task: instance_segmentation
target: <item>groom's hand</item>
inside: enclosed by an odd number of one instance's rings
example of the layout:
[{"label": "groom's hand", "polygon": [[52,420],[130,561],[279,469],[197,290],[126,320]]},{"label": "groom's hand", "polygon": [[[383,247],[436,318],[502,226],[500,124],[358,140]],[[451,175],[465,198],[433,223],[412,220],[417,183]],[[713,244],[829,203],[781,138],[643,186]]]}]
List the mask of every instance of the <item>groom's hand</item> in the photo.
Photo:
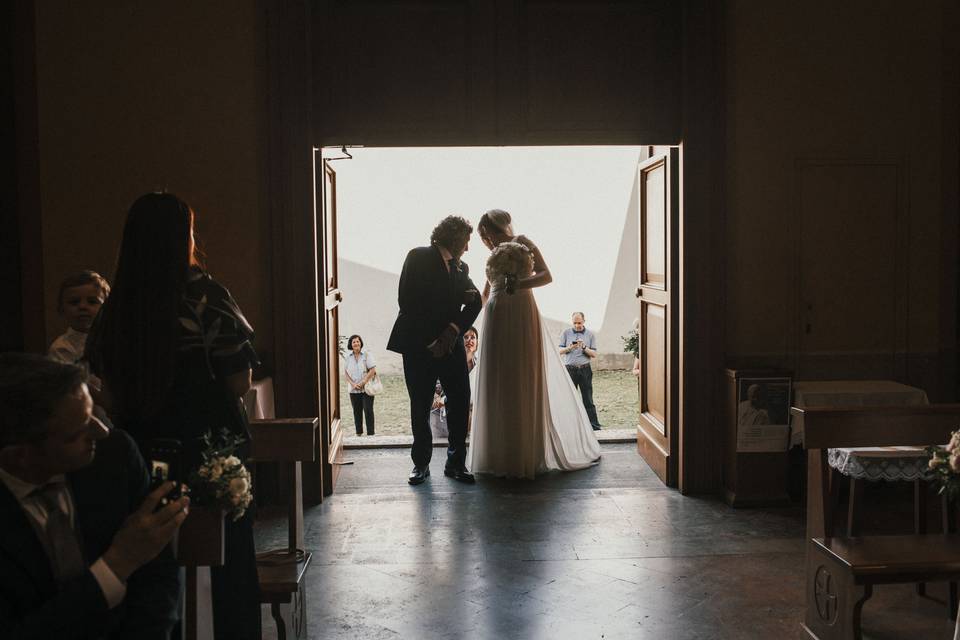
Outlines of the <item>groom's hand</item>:
[{"label": "groom's hand", "polygon": [[458,333],[453,327],[448,325],[431,345],[429,348],[434,358],[441,358],[452,352],[453,346],[456,340]]}]

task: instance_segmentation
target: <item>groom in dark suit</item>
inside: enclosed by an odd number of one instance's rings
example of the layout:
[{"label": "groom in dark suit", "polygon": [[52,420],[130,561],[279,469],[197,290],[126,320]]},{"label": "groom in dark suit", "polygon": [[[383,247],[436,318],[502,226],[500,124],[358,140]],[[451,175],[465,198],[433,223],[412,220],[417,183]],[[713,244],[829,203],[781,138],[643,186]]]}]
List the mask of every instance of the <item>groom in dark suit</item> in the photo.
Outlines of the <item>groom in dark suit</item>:
[{"label": "groom in dark suit", "polygon": [[120,430],[109,430],[94,416],[83,369],[24,354],[1,354],[0,359],[0,635],[4,638],[55,638],[59,639],[128,638],[164,640],[176,622],[180,589],[178,570],[168,543],[186,516],[187,497],[157,508],[160,500],[172,488],[169,482],[147,495],[149,480],[143,459],[131,438]]},{"label": "groom in dark suit", "polygon": [[411,454],[415,466],[408,479],[409,484],[422,484],[430,474],[429,466],[432,454],[432,433],[428,422],[438,378],[447,396],[448,449],[444,475],[471,484],[475,479],[466,468],[466,436],[470,392],[466,359],[462,335],[478,316],[482,304],[479,292],[469,277],[468,266],[459,260],[467,249],[473,228],[467,220],[457,216],[449,216],[438,224],[431,234],[431,246],[415,248],[406,256],[399,282],[399,313],[387,345],[389,350],[402,354],[405,379],[410,401],[411,423],[414,440]]}]

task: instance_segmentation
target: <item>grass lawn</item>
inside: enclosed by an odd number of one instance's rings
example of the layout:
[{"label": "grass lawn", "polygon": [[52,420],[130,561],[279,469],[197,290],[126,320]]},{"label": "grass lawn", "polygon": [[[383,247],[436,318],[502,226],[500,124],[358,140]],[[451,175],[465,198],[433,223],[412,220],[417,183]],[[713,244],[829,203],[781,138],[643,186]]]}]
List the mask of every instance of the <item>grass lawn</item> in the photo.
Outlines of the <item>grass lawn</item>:
[{"label": "grass lawn", "polygon": [[[594,402],[597,407],[600,423],[606,428],[634,428],[638,421],[638,395],[637,380],[629,370],[615,370],[594,372]],[[377,435],[405,435],[410,433],[409,418],[409,404],[403,374],[380,376],[385,390],[375,398],[374,407],[376,430]],[[353,414],[347,390],[344,385],[341,391],[341,411],[347,434],[353,434]]]}]

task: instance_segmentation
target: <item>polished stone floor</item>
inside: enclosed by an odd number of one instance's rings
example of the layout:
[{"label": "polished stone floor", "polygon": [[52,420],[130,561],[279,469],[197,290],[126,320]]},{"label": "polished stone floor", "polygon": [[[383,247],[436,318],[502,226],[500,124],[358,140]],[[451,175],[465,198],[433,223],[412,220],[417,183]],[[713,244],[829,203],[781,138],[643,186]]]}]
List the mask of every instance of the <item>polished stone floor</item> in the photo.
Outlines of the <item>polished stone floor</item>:
[{"label": "polished stone floor", "polygon": [[[469,487],[442,476],[442,450],[436,450],[432,478],[418,488],[406,485],[410,451],[401,449],[350,451],[335,495],[307,512],[306,546],[316,554],[306,582],[310,638],[363,639],[664,639],[803,638],[803,522],[801,508],[732,510],[715,498],[686,497],[662,486],[629,444],[604,444],[602,464],[581,472],[546,475],[533,482],[484,479]],[[942,604],[915,596],[911,585],[880,588],[864,609],[866,638],[952,638],[952,629]],[[258,547],[267,548],[285,543],[285,519],[264,511],[258,526]],[[265,617],[265,638],[276,637],[269,617]],[[931,586],[931,593],[942,596],[944,589]]]}]

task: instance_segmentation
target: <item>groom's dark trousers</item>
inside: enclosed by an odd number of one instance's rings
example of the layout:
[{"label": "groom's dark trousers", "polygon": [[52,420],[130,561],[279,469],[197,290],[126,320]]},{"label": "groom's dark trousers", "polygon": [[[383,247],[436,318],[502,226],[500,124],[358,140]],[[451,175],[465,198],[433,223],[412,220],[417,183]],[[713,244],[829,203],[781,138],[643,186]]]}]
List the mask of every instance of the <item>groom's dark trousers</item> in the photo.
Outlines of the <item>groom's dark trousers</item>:
[{"label": "groom's dark trousers", "polygon": [[[471,280],[465,262],[454,265],[448,270],[438,248],[431,246],[412,249],[408,254],[401,273],[398,293],[399,313],[387,345],[389,350],[402,354],[405,378],[410,402],[411,427],[414,438],[412,456],[414,464],[419,467],[428,466],[432,456],[432,433],[428,422],[436,381],[440,381],[447,396],[448,448],[447,468],[460,469],[465,468],[467,422],[470,392],[462,334],[473,324],[482,306],[478,294],[465,304],[466,292],[476,288]],[[434,358],[428,347],[452,323],[460,332],[452,352],[440,358]]]},{"label": "groom's dark trousers", "polygon": [[446,412],[449,444],[446,465],[449,469],[460,469],[465,467],[467,422],[470,399],[470,391],[465,352],[462,338],[458,338],[452,353],[442,358],[433,358],[428,351],[425,355],[403,355],[403,367],[410,403],[411,424],[414,441],[411,455],[415,465],[421,467],[429,464],[432,456],[432,433],[429,423],[429,416],[433,403],[436,381],[440,381],[446,395]]}]

